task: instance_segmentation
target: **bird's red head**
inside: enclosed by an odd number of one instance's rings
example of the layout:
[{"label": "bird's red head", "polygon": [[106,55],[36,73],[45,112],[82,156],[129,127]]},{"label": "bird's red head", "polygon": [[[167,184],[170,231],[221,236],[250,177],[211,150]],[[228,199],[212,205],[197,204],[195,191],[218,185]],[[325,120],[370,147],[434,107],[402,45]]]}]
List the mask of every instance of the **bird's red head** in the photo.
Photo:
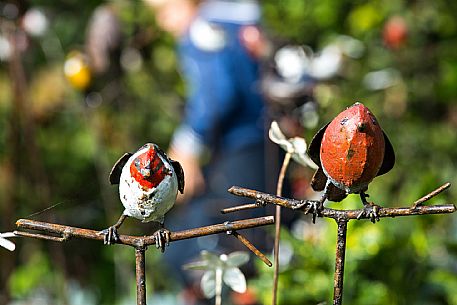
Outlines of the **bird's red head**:
[{"label": "bird's red head", "polygon": [[130,165],[130,174],[142,187],[146,189],[150,189],[155,187],[162,182],[166,175],[170,175],[170,172],[165,166],[162,160],[159,155],[160,153],[155,145],[147,144],[139,150],[140,154],[134,159]]},{"label": "bird's red head", "polygon": [[365,186],[375,178],[383,162],[385,150],[384,134],[376,119],[366,106],[360,103],[357,103],[342,112],[334,119],[330,123],[325,131],[320,148],[320,157],[323,168],[329,177],[337,183],[342,186],[349,189],[355,189]]}]

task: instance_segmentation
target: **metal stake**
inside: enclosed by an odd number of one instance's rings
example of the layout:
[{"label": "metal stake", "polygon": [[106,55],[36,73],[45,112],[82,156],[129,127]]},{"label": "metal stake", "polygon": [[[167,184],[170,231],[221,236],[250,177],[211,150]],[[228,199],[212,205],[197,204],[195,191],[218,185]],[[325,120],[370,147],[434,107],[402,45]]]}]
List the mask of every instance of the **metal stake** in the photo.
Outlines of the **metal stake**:
[{"label": "metal stake", "polygon": [[145,265],[145,250],[147,250],[143,247],[137,247],[136,249],[135,247],[136,265],[136,272],[137,294],[137,305],[146,305],[146,288]]},{"label": "metal stake", "polygon": [[342,219],[337,221],[338,227],[336,251],[335,273],[334,276],[334,290],[333,305],[342,305],[343,286],[344,272],[344,268],[346,245],[346,240],[347,226],[348,220]]}]

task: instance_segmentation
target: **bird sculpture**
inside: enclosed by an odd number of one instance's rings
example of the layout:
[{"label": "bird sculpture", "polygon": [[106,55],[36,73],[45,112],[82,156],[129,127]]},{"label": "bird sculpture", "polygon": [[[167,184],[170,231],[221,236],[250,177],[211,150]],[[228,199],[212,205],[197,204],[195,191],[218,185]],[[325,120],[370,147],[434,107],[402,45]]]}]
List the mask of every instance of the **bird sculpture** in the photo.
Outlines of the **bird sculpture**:
[{"label": "bird sculpture", "polygon": [[317,215],[322,211],[325,200],[338,202],[343,200],[347,195],[352,193],[359,194],[364,207],[358,218],[364,215],[370,218],[373,223],[379,220],[378,212],[380,206],[368,202],[366,193],[369,183],[377,176],[385,174],[393,168],[395,161],[395,156],[393,148],[388,138],[381,128],[377,120],[367,107],[360,103],[355,103],[342,112],[329,123],[319,130],[313,138],[308,150],[309,157],[319,166],[312,179],[311,185],[314,191],[323,191],[323,195],[314,208],[313,223]]},{"label": "bird sculpture", "polygon": [[178,189],[182,194],[184,190],[184,172],[179,162],[172,160],[155,144],[147,143],[140,148],[134,153],[126,153],[116,162],[111,171],[109,178],[111,184],[119,184],[119,193],[120,199],[125,209],[117,223],[100,232],[104,235],[104,240],[105,244],[109,244],[117,242],[119,238],[117,231],[127,217],[133,217],[144,222],[154,221],[159,223],[160,227],[154,234],[157,248],[164,252],[166,246],[169,242],[169,231],[163,228],[164,216],[173,206],[176,200]]}]

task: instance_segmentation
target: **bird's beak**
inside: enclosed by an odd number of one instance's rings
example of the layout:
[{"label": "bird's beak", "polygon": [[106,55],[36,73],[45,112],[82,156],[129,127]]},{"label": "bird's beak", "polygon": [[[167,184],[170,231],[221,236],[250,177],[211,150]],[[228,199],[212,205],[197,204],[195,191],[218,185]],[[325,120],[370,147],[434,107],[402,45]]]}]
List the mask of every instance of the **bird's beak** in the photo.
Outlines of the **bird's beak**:
[{"label": "bird's beak", "polygon": [[151,173],[151,162],[149,161],[145,166],[144,168],[141,168],[140,172],[142,176],[146,178],[150,177]]}]

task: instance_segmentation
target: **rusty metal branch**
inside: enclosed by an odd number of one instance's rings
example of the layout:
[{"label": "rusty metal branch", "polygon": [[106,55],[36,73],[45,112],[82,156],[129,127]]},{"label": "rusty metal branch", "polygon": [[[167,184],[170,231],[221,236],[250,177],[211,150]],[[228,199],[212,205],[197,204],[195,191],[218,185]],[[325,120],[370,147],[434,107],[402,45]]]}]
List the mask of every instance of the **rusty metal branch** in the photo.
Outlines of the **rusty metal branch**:
[{"label": "rusty metal branch", "polygon": [[227,232],[237,238],[240,242],[241,242],[252,252],[260,259],[269,267],[273,266],[272,265],[271,261],[259,250],[250,242],[247,238],[235,231]]},{"label": "rusty metal branch", "polygon": [[222,214],[226,214],[240,211],[245,210],[257,208],[261,207],[262,205],[261,203],[255,202],[257,203],[252,203],[240,205],[223,209],[221,211]]},{"label": "rusty metal branch", "polygon": [[[334,281],[334,290],[333,305],[341,305],[343,293],[344,267],[346,246],[347,224],[350,219],[370,219],[370,215],[362,214],[363,209],[353,210],[340,210],[328,208],[324,208],[320,213],[319,217],[326,217],[334,219],[337,223],[338,227]],[[407,207],[399,207],[389,208],[379,207],[378,214],[379,217],[391,217],[435,214],[454,213],[457,207],[453,204],[425,206],[421,205],[448,188],[451,183],[446,183],[435,190],[417,200],[411,205]],[[319,201],[307,200],[299,200],[286,198],[241,187],[234,186],[228,191],[235,195],[253,199],[264,204],[272,204],[300,211],[306,214],[313,212],[313,207]],[[224,213],[245,209],[253,208],[255,205],[241,205],[241,206],[225,209]]]},{"label": "rusty metal branch", "polygon": [[[28,231],[15,230],[14,234],[21,237],[27,237],[62,242],[66,241],[72,237],[90,239],[104,241],[104,235],[99,231],[56,224],[26,219],[20,219],[16,222],[17,228]],[[235,221],[176,232],[170,232],[169,241],[172,242],[180,240],[221,233],[228,233],[233,235],[250,249],[256,255],[266,263],[271,265],[271,262],[243,236],[236,232],[236,230],[247,229],[272,224],[274,223],[274,216],[263,217]],[[136,267],[137,301],[137,305],[146,305],[146,287],[145,264],[145,253],[147,246],[155,244],[155,235],[142,236],[119,235],[117,243],[135,247]],[[31,232],[29,231],[38,231],[42,233]]]},{"label": "rusty metal branch", "polygon": [[[307,214],[312,212],[312,204],[318,202],[311,200],[301,200],[291,199],[257,191],[255,190],[234,186],[229,189],[229,192],[235,195],[262,201],[262,202],[281,206],[295,210],[299,210]],[[454,204],[446,204],[444,205],[421,206],[421,205],[409,207],[395,207],[389,208],[381,206],[378,212],[379,217],[388,217],[407,216],[433,214],[453,213],[457,210]],[[340,210],[328,208],[324,208],[319,216],[331,218],[337,220],[344,219],[348,220],[353,219],[357,219],[363,209],[349,210]],[[421,198],[427,197],[425,201],[422,198],[421,204],[439,193],[435,191]],[[362,215],[359,219],[370,219],[369,215]],[[447,185],[445,185],[437,189],[438,190]]]},{"label": "rusty metal branch", "polygon": [[[56,241],[64,241],[71,237],[98,240],[103,242],[104,236],[98,231],[93,230],[37,221],[26,219],[20,219],[15,223],[19,229],[40,231],[51,235],[38,234],[30,232],[25,232],[18,230],[14,232],[16,235],[41,239],[50,239]],[[274,216],[263,217],[241,220],[191,229],[182,231],[170,232],[170,242],[226,232],[252,228],[272,224],[274,223]],[[146,247],[150,245],[155,245],[155,235],[143,236],[119,235],[119,239],[118,244],[123,244],[137,248],[142,247]]]},{"label": "rusty metal branch", "polygon": [[425,202],[429,200],[433,197],[437,195],[443,191],[449,188],[451,184],[449,182],[441,186],[435,190],[417,200],[413,203],[412,208],[416,208],[421,205]]}]

